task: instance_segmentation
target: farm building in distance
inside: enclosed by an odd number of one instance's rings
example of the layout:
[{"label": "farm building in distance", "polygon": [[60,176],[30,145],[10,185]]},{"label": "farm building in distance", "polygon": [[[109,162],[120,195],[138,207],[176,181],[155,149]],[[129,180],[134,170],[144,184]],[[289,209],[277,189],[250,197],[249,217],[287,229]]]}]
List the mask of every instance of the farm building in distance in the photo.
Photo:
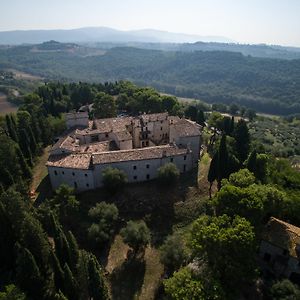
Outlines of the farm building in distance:
[{"label": "farm building in distance", "polygon": [[97,188],[102,186],[102,171],[109,167],[121,169],[127,174],[128,182],[139,182],[153,179],[157,177],[159,167],[170,162],[175,164],[181,173],[188,171],[197,165],[199,157],[201,140],[201,126],[196,123],[186,119],[168,115],[168,113],[146,114],[135,117],[121,117],[104,119],[88,120],[88,112],[66,113],[66,123],[68,131],[64,137],[60,138],[51,150],[47,165],[52,186],[55,190],[63,183],[75,188],[78,192]]}]

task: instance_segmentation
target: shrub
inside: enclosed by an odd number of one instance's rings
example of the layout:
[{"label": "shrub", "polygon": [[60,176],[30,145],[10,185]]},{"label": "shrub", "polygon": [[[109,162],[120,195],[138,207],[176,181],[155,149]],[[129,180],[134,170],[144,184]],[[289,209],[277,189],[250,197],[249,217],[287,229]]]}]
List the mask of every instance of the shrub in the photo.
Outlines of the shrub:
[{"label": "shrub", "polygon": [[127,176],[124,171],[114,168],[108,167],[110,168],[106,168],[103,172],[103,181],[104,187],[108,189],[111,192],[115,192],[123,188],[124,186],[127,182]]},{"label": "shrub", "polygon": [[137,252],[143,248],[149,243],[150,239],[150,231],[144,221],[128,221],[126,227],[122,229],[120,233],[125,243],[126,243],[135,251],[133,252]]},{"label": "shrub", "polygon": [[171,163],[167,163],[158,169],[158,179],[160,184],[165,185],[173,184],[178,180],[180,173],[178,169],[175,164]]}]

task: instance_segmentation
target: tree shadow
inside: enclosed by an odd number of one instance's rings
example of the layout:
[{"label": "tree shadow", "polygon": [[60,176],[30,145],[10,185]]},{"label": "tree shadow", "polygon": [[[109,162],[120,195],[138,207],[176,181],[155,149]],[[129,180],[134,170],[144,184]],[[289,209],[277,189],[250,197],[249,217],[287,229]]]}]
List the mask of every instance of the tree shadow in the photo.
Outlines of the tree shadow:
[{"label": "tree shadow", "polygon": [[51,188],[51,185],[49,175],[48,175],[44,177],[38,186],[36,190],[36,193],[38,193],[38,196],[35,201],[35,206],[39,206],[46,198],[50,198],[51,197],[53,192]]},{"label": "tree shadow", "polygon": [[128,300],[135,299],[137,295],[139,295],[141,288],[143,284],[145,272],[145,267],[146,267],[144,259],[139,257],[132,257],[131,259],[127,259],[121,266],[115,269],[110,276],[111,284],[111,291],[113,300]]}]

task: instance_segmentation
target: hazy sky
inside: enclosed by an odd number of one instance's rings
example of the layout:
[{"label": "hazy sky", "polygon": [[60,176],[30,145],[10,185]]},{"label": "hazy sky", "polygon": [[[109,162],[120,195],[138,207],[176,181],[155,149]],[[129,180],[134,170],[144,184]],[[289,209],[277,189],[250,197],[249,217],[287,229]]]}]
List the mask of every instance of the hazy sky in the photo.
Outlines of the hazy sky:
[{"label": "hazy sky", "polygon": [[300,0],[0,0],[0,31],[20,29],[46,29],[73,28],[91,26],[105,26],[125,30],[151,28],[177,32],[190,33],[202,35],[214,35],[225,36],[239,42],[246,43],[264,43],[300,46]]}]

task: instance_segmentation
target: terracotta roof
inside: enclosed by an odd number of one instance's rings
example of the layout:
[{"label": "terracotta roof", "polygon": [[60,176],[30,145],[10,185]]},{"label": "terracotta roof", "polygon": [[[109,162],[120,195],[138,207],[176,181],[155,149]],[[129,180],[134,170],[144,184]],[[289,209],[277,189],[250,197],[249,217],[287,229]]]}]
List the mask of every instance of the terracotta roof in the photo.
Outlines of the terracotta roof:
[{"label": "terracotta roof", "polygon": [[105,142],[101,142],[86,144],[82,145],[78,147],[77,151],[83,153],[94,153],[110,151],[111,149],[111,143],[113,142],[107,141],[103,141]]},{"label": "terracotta roof", "polygon": [[180,119],[175,122],[173,126],[179,136],[183,137],[188,136],[196,136],[200,135],[200,127],[197,123],[184,119]]},{"label": "terracotta roof", "polygon": [[296,248],[298,244],[300,247],[300,228],[288,223],[276,218],[271,217],[262,234],[262,239],[276,246],[289,251],[290,256],[298,258]]},{"label": "terracotta roof", "polygon": [[46,164],[46,166],[53,167],[59,167],[77,169],[89,169],[91,160],[91,154],[85,154],[79,153],[81,154],[58,155],[50,155],[50,156]]},{"label": "terracotta roof", "polygon": [[132,138],[131,134],[127,131],[122,131],[118,132],[115,132],[116,137],[119,141],[132,140]]},{"label": "terracotta roof", "polygon": [[111,152],[105,152],[92,155],[92,163],[95,164],[109,163],[125,161],[143,160],[154,159],[159,158],[179,155],[188,153],[188,149],[180,149],[174,146],[170,145],[165,145],[163,146],[150,147],[144,148],[127,150],[123,150]]}]

